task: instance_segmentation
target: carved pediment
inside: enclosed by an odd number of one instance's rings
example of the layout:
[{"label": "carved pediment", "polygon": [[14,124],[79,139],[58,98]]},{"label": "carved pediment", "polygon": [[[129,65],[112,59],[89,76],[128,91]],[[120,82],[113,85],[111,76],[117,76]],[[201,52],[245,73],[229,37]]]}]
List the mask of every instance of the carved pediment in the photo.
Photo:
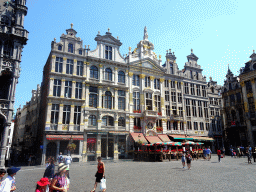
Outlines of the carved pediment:
[{"label": "carved pediment", "polygon": [[121,41],[117,39],[112,36],[111,33],[107,32],[106,35],[102,36],[98,34],[95,39],[95,41],[99,41],[104,42],[115,45],[120,46],[123,44],[120,42]]}]

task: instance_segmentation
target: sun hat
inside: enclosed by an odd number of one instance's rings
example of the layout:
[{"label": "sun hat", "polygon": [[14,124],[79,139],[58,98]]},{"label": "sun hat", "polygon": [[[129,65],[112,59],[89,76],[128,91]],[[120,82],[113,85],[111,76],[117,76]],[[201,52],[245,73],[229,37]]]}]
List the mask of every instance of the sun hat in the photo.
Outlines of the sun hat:
[{"label": "sun hat", "polygon": [[39,186],[45,186],[50,184],[49,180],[47,179],[49,178],[41,178],[39,182],[38,180],[37,183]]},{"label": "sun hat", "polygon": [[63,163],[60,163],[58,169],[59,172],[65,170],[68,166]]},{"label": "sun hat", "polygon": [[15,167],[10,167],[12,168],[8,168],[7,171],[8,175],[11,175],[19,171],[21,168]]}]

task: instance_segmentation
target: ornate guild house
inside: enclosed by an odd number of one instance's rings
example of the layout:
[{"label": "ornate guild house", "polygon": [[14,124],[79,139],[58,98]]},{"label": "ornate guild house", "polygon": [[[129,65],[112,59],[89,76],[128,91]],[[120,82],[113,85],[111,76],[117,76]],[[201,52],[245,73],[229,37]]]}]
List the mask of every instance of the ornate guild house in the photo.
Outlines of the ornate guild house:
[{"label": "ornate guild house", "polygon": [[[83,41],[77,35],[71,23],[71,28],[66,30],[66,34],[62,34],[58,43],[55,38],[51,45],[51,51],[44,68],[41,105],[40,122],[42,154],[43,163],[48,156],[57,156],[60,152],[67,154],[67,146],[71,143],[76,144],[72,156],[85,161],[94,160],[98,156],[115,159],[127,157],[129,151],[133,149],[138,133],[147,136],[155,136],[159,134],[169,135],[173,138],[191,136],[207,143],[214,140],[207,136],[221,133],[221,120],[214,117],[221,112],[218,103],[221,99],[218,93],[220,88],[214,81],[206,82],[206,77],[202,75],[203,68],[197,63],[198,58],[191,49],[191,54],[187,56],[188,61],[186,62],[183,70],[179,70],[174,52],[168,50],[165,57],[166,62],[162,63],[161,55],[157,56],[154,52],[154,46],[148,39],[147,29],[145,26],[143,39],[139,42],[133,51],[129,46],[129,51],[124,58],[118,50],[122,44],[118,38],[113,37],[109,30],[102,36],[99,31],[95,38],[97,45],[96,50],[90,50],[89,46],[83,47]],[[212,119],[217,120],[212,125]]]}]

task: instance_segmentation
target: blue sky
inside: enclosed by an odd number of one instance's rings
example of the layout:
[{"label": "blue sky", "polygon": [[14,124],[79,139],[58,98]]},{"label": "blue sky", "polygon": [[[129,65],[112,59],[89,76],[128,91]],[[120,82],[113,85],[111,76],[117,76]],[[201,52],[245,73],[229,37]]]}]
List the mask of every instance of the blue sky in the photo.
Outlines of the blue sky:
[{"label": "blue sky", "polygon": [[158,55],[162,55],[163,64],[165,60],[166,49],[170,49],[176,54],[179,69],[183,68],[192,47],[195,53],[199,58],[198,63],[203,68],[203,75],[210,76],[222,86],[227,70],[227,65],[230,64],[230,68],[236,76],[239,70],[249,58],[256,46],[253,40],[255,37],[255,14],[256,0],[250,0],[157,0],[158,1],[132,0],[124,1],[116,0],[112,1],[96,0],[27,0],[28,13],[25,19],[25,27],[29,32],[29,39],[23,50],[21,66],[21,72],[16,91],[15,109],[24,104],[31,99],[31,93],[32,89],[36,89],[37,84],[41,84],[43,68],[50,52],[51,41],[56,37],[58,42],[62,33],[66,33],[66,29],[70,28],[70,24],[74,23],[74,29],[78,32],[77,36],[83,40],[84,45],[90,45],[91,50],[96,49],[96,43],[94,40],[99,30],[103,35],[110,27],[110,31],[114,37],[118,37],[123,44],[120,50],[122,55],[128,53],[129,45],[134,49],[139,41],[143,39],[144,26],[147,26],[149,40],[153,43],[155,48],[154,52]]}]

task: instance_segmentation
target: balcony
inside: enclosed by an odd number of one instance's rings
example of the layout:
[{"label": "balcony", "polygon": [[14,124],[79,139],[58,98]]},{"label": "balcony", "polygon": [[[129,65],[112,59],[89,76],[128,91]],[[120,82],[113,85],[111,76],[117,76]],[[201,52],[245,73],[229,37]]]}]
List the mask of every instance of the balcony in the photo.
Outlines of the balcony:
[{"label": "balcony", "polygon": [[146,117],[147,116],[153,116],[151,117],[156,116],[158,115],[158,112],[156,111],[146,110],[144,112]]},{"label": "balcony", "polygon": [[80,131],[80,125],[74,125],[74,126],[73,130],[76,131]]},{"label": "balcony", "polygon": [[58,127],[58,124],[51,124],[50,126],[50,130],[55,130],[56,131]]}]

